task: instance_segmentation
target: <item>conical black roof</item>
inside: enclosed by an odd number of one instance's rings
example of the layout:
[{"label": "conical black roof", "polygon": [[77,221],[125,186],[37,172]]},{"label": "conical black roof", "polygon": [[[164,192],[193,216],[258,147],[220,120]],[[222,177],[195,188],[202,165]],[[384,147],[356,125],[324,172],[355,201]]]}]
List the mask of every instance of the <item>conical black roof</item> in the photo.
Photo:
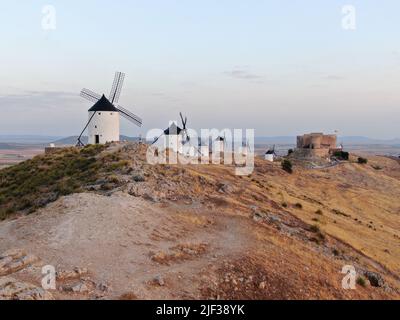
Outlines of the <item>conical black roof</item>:
[{"label": "conical black roof", "polygon": [[103,94],[102,97],[87,111],[92,112],[103,111],[118,112],[118,110]]},{"label": "conical black roof", "polygon": [[167,128],[164,132],[165,135],[179,135],[182,130],[180,127],[179,127],[173,122],[168,129]]}]

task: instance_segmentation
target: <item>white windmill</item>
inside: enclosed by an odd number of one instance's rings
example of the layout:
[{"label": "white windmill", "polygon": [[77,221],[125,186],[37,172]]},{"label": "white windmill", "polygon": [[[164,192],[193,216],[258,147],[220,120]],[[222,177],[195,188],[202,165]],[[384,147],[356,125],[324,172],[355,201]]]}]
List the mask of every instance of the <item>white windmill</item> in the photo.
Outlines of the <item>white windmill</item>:
[{"label": "white windmill", "polygon": [[140,127],[142,124],[142,120],[137,116],[121,106],[117,104],[119,99],[125,76],[125,74],[120,72],[116,72],[112,88],[108,100],[104,94],[100,95],[88,89],[83,89],[80,95],[90,101],[96,103],[88,110],[89,114],[89,120],[79,136],[77,142],[78,147],[84,145],[81,140],[82,136],[86,129],[88,129],[88,144],[104,144],[108,142],[120,141],[120,115]]}]

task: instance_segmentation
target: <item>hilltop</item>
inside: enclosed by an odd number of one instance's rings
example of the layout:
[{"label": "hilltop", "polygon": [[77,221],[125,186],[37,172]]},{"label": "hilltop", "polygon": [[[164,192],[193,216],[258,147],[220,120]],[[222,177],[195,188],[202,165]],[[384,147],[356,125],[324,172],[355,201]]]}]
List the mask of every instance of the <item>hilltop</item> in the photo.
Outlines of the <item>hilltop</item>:
[{"label": "hilltop", "polygon": [[[355,155],[347,162],[325,169],[307,169],[297,164],[292,175],[283,171],[278,163],[270,163],[257,157],[253,174],[247,177],[234,176],[233,166],[213,165],[150,165],[145,161],[146,146],[129,142],[102,146],[89,146],[82,149],[67,148],[50,155],[41,155],[12,167],[0,171],[0,215],[4,221],[0,222],[0,253],[12,249],[20,249],[0,256],[0,289],[4,275],[22,283],[39,286],[41,275],[39,266],[49,263],[64,271],[59,273],[60,289],[50,293],[55,298],[165,299],[357,299],[400,298],[400,169],[397,160],[383,157],[368,157],[368,164],[357,164]],[[343,265],[354,265],[359,277],[356,290],[342,290]],[[21,261],[19,268],[10,267],[10,261]],[[39,297],[47,297],[46,293],[40,292]]]}]

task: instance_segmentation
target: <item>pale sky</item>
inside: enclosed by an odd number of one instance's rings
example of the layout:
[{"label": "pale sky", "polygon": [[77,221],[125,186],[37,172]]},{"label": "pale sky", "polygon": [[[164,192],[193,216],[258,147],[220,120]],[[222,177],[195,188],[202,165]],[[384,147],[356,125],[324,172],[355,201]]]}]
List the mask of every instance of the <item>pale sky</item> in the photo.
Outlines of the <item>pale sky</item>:
[{"label": "pale sky", "polygon": [[[77,135],[84,126],[91,103],[78,96],[83,87],[108,95],[115,71],[122,71],[127,74],[119,103],[144,119],[144,126],[140,129],[122,119],[123,134],[133,136],[153,128],[163,128],[182,111],[189,117],[188,125],[195,128],[255,128],[257,136],[294,135],[314,131],[332,132],[337,129],[340,135],[360,135],[382,139],[399,137],[400,101],[400,2],[396,0],[350,0],[346,1],[296,0],[147,0],[137,1],[115,0],[72,0],[20,1],[2,0],[0,4],[0,58],[0,134]],[[53,5],[56,11],[56,30],[42,29],[43,10],[44,5]],[[342,28],[343,5],[353,5],[356,10],[355,30],[346,30]]]}]

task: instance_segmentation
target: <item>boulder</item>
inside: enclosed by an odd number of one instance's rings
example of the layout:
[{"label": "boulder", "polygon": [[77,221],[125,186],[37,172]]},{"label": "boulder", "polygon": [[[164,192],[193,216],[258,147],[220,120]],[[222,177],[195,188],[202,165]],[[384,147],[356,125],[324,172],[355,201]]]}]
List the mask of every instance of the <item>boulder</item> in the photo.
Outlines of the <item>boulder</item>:
[{"label": "boulder", "polygon": [[365,270],[364,275],[369,281],[372,287],[383,287],[385,284],[385,282],[381,275],[375,272],[370,271],[366,271]]}]

